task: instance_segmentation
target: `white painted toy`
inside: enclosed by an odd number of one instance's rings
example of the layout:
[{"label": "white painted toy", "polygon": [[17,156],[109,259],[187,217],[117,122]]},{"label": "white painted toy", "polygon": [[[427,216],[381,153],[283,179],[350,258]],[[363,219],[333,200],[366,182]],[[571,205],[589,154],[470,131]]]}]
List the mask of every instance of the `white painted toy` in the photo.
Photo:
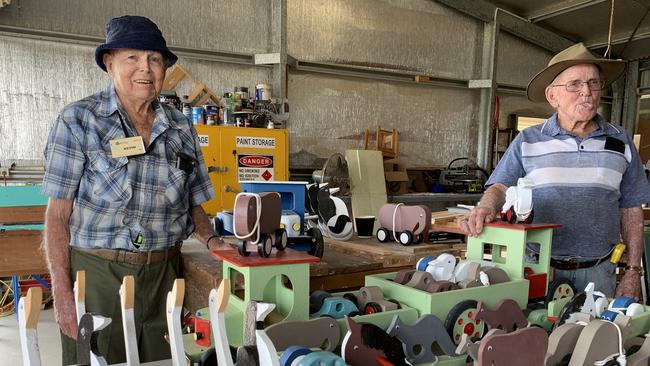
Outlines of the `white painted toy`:
[{"label": "white painted toy", "polygon": [[172,290],[168,294],[166,302],[166,315],[171,353],[173,366],[186,366],[187,362],[185,356],[182,334],[181,325],[182,307],[184,298],[185,288],[184,279],[175,279]]},{"label": "white painted toy", "polygon": [[226,330],[225,312],[230,294],[230,281],[227,279],[222,279],[217,289],[211,289],[209,296],[209,309],[211,322],[212,332],[214,336],[216,357],[218,366],[233,366],[234,364],[231,355]]},{"label": "white painted toy", "polygon": [[124,336],[126,354],[127,366],[135,366],[140,364],[135,327],[134,314],[134,303],[135,297],[134,290],[134,280],[133,276],[125,276],[119,291],[121,301],[122,321]]},{"label": "white painted toy", "polygon": [[38,343],[37,325],[40,313],[40,308],[42,300],[42,289],[39,287],[33,287],[28,289],[27,295],[20,298],[18,306],[18,315],[20,338],[23,360],[23,365],[28,366],[41,366],[40,353]]},{"label": "white painted toy", "polygon": [[504,206],[503,204],[501,214],[503,220],[511,223],[520,222],[528,223],[532,222],[533,216],[532,191],[534,184],[532,180],[528,178],[519,178],[516,186],[507,188],[506,195]]}]

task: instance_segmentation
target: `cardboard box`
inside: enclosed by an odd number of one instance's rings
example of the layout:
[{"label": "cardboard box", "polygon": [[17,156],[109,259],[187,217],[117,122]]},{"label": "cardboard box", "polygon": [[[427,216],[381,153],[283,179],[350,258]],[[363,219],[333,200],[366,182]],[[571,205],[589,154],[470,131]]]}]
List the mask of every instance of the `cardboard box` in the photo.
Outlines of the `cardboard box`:
[{"label": "cardboard box", "polygon": [[387,193],[390,195],[396,195],[408,193],[409,179],[406,169],[406,164],[398,159],[390,159],[384,161],[384,172],[385,176]]}]

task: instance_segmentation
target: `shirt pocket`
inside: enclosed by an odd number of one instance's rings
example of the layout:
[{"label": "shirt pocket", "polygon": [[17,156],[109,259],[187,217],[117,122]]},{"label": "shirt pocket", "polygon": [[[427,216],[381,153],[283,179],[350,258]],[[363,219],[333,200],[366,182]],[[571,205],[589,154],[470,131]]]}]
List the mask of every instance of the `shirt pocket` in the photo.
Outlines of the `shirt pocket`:
[{"label": "shirt pocket", "polygon": [[100,202],[107,206],[118,206],[122,205],[132,197],[132,190],[128,173],[128,158],[124,157],[116,158],[109,157],[103,152],[97,152],[89,154],[93,178],[93,196]]},{"label": "shirt pocket", "polygon": [[168,180],[165,192],[165,196],[170,206],[174,208],[185,208],[189,205],[187,183],[189,178],[189,174],[182,170],[169,165],[168,170]]}]

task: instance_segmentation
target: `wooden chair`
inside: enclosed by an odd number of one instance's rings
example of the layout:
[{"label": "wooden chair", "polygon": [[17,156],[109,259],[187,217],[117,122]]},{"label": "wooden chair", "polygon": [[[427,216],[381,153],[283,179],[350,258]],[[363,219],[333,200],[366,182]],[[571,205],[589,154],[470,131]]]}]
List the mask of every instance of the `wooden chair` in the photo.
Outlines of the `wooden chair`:
[{"label": "wooden chair", "polygon": [[396,129],[388,130],[384,130],[377,126],[375,137],[375,146],[370,148],[370,135],[371,133],[369,129],[365,129],[364,144],[364,150],[374,150],[381,151],[384,158],[390,159],[392,158],[396,158],[398,154],[398,141],[399,133]]}]

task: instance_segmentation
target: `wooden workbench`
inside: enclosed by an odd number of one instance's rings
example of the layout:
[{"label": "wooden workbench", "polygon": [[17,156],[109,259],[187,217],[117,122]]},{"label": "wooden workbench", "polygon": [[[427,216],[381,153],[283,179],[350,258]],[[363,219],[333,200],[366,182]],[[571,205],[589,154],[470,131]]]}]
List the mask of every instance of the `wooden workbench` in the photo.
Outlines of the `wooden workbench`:
[{"label": "wooden workbench", "polygon": [[[436,256],[443,252],[449,252],[458,255],[465,244],[438,244],[434,245],[426,243],[406,247],[396,243],[380,243],[375,239],[362,239],[356,238],[348,242],[341,242],[325,238],[325,249],[323,257],[320,262],[310,264],[310,292],[319,289],[330,291],[340,291],[355,289],[364,285],[365,276],[373,274],[398,271],[402,269],[413,268],[418,259],[424,256]],[[186,282],[186,288],[185,307],[193,311],[207,306],[209,290],[218,286],[218,282],[222,277],[222,263],[211,255],[205,246],[194,239],[185,240],[182,248],[184,275]],[[241,288],[241,283],[235,283],[236,288]]]}]

